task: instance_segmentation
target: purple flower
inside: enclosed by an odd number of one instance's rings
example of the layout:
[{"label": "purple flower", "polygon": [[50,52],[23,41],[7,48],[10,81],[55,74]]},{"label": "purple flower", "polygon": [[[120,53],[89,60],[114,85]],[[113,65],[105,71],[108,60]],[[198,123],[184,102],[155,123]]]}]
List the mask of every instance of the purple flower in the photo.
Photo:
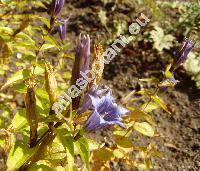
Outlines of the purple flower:
[{"label": "purple flower", "polygon": [[106,127],[110,125],[112,125],[116,124],[124,128],[125,128],[125,126],[122,122],[122,116],[129,112],[128,110],[122,107],[118,106],[115,102],[110,89],[108,88],[103,88],[105,89],[100,88],[92,87],[92,89],[86,94],[84,98],[82,107],[77,111],[80,113],[87,111],[85,110],[91,109],[92,113],[87,120],[84,125],[84,129],[87,131],[92,131]]},{"label": "purple flower", "polygon": [[[90,39],[89,35],[85,36],[84,34],[83,37],[80,33],[78,40],[78,44],[75,51],[75,59],[72,71],[71,85],[75,85],[77,80],[82,77],[80,73],[81,71],[84,72],[87,70],[89,70],[90,60]],[[72,106],[73,110],[78,109],[80,100],[80,96],[77,97],[72,99]]]},{"label": "purple flower", "polygon": [[170,70],[170,71],[174,71],[176,69],[183,63],[184,63],[187,58],[187,57],[189,53],[193,48],[195,45],[195,43],[193,41],[186,38],[185,38],[182,44],[180,49],[175,53],[175,58]]},{"label": "purple flower", "polygon": [[93,110],[94,108],[95,110],[95,106],[96,106],[102,102],[102,98],[106,96],[109,96],[110,100],[114,102],[114,98],[112,97],[110,89],[107,87],[105,88],[97,87],[93,85],[90,89],[85,95],[84,97],[84,101],[82,105],[78,110],[78,114],[80,114],[88,110],[89,109]]},{"label": "purple flower", "polygon": [[66,0],[53,0],[51,4],[51,12],[50,27],[50,31],[49,29],[50,33],[54,27],[55,23],[55,20],[56,18],[60,13],[64,5],[65,1]]},{"label": "purple flower", "polygon": [[60,14],[61,11],[64,5],[65,1],[66,0],[53,0],[51,4],[51,15],[53,18]]},{"label": "purple flower", "polygon": [[177,85],[175,84],[179,83],[179,81],[175,79],[174,74],[175,73],[172,73],[172,77],[167,79],[166,80],[170,83],[174,85]]},{"label": "purple flower", "polygon": [[71,83],[74,84],[76,83],[77,79],[81,78],[80,72],[86,72],[84,71],[89,70],[90,58],[90,38],[88,34],[87,36],[83,35],[83,37],[80,33],[78,40],[78,44],[75,50],[75,59],[72,72],[72,76]]},{"label": "purple flower", "polygon": [[61,40],[64,41],[66,38],[68,24],[69,18],[63,21],[64,23],[63,24],[58,26],[58,32]]},{"label": "purple flower", "polygon": [[166,91],[168,88],[169,87],[174,87],[178,82],[179,84],[179,81],[175,79],[174,74],[172,71],[172,76],[169,78],[164,79],[159,85],[159,89],[162,91]]}]

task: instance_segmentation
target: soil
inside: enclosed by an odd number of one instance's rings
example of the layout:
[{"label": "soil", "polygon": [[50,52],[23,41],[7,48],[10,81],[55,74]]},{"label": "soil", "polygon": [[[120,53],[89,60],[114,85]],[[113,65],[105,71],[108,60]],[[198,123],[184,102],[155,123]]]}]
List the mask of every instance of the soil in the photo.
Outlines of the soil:
[{"label": "soil", "polygon": [[[195,84],[187,74],[183,68],[182,68],[177,71],[176,77],[180,82],[174,90],[169,90],[161,95],[164,100],[169,106],[169,108],[173,111],[171,115],[161,110],[156,110],[152,115],[157,125],[157,130],[159,135],[155,140],[158,148],[164,155],[165,159],[152,159],[154,164],[155,170],[166,171],[196,171],[200,170],[200,105],[200,91],[196,89]],[[143,85],[139,82],[138,78],[161,77],[161,72],[168,62],[170,58],[166,57],[163,61],[156,51],[152,49],[152,45],[143,42],[135,43],[133,42],[123,49],[122,53],[117,56],[110,64],[105,66],[104,83],[110,86],[113,90],[114,94],[120,102],[122,97],[134,90],[140,90]],[[71,41],[71,49],[75,48],[75,37],[77,37],[80,32],[90,34],[94,42],[99,42],[106,43],[105,40],[113,40],[113,34],[109,33],[105,27],[101,23],[98,16],[98,12],[101,10],[106,10],[108,19],[107,25],[111,32],[114,32],[112,19],[118,19],[127,21],[128,24],[134,21],[135,17],[139,14],[134,5],[132,6],[122,1],[118,1],[118,3],[112,2],[105,5],[100,1],[94,0],[81,0],[77,1],[69,0],[66,3],[63,17],[67,17],[71,14],[70,22],[68,32],[69,38]],[[133,142],[137,143],[138,139],[137,135],[133,134]],[[113,168],[113,170],[124,170],[120,168]],[[114,12],[110,9],[114,7]],[[144,7],[141,11],[146,9]],[[169,57],[170,52],[167,53]]]}]

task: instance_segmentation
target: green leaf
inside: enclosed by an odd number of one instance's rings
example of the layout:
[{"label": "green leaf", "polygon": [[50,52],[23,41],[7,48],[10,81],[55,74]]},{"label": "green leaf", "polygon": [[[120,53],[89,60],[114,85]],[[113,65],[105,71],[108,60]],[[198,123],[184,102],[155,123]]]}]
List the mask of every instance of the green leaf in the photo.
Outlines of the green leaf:
[{"label": "green leaf", "polygon": [[67,79],[69,79],[67,80],[71,79],[71,72],[67,71],[68,72],[64,72],[62,75],[62,78]]},{"label": "green leaf", "polygon": [[4,139],[0,139],[0,147],[3,148],[5,147],[6,143]]},{"label": "green leaf", "polygon": [[16,92],[21,93],[26,93],[27,89],[24,83],[21,83],[13,85],[13,87],[12,87]]},{"label": "green leaf", "polygon": [[9,27],[0,27],[0,31],[1,35],[4,34],[12,35],[13,34],[13,30]]},{"label": "green leaf", "polygon": [[45,35],[47,36],[44,36],[44,40],[47,42],[49,43],[47,44],[55,45],[56,47],[56,39],[53,39],[55,38],[49,35]]},{"label": "green leaf", "polygon": [[165,73],[164,73],[166,78],[172,78],[173,76],[173,74],[169,71],[171,67],[171,63],[170,65],[168,65],[165,71]]},{"label": "green leaf", "polygon": [[168,108],[165,104],[163,100],[161,99],[156,95],[150,97],[153,99],[156,104],[157,104],[163,109],[170,114],[172,113],[168,110]]},{"label": "green leaf", "polygon": [[77,139],[79,140],[75,142],[77,143],[75,143],[77,148],[78,148],[79,152],[84,163],[88,171],[89,169],[90,171],[89,165],[89,161],[90,155],[89,146],[86,138],[82,137],[83,138]]},{"label": "green leaf", "polygon": [[153,83],[158,83],[158,79],[156,78],[142,78],[144,79],[139,79],[139,81]]},{"label": "green leaf", "polygon": [[17,44],[18,46],[21,45],[25,45],[30,46],[34,48],[35,46],[35,41],[28,35],[22,32],[18,33],[16,37],[22,39],[21,41],[23,42],[17,42],[16,46]]},{"label": "green leaf", "polygon": [[134,125],[134,129],[139,132],[143,134],[144,135],[151,137],[155,136],[154,135],[154,130],[150,124],[146,122],[140,122],[142,123],[136,122]]},{"label": "green leaf", "polygon": [[[35,49],[31,48],[27,48],[26,46],[17,46],[13,45],[17,52],[18,52],[17,55],[19,56],[18,59],[21,59],[19,60],[24,62],[25,61],[34,62],[36,60],[36,56],[35,51],[32,51]],[[23,65],[23,63],[20,64],[19,62],[19,65]]]},{"label": "green leaf", "polygon": [[125,137],[129,137],[131,133],[131,131],[128,131],[129,128],[125,129],[117,130],[114,130],[113,134],[116,135],[122,136]]},{"label": "green leaf", "polygon": [[[150,115],[144,111],[141,110],[136,108],[130,107],[132,108],[128,108],[132,110],[130,117],[133,121],[136,121],[140,119],[144,119],[148,122],[152,124],[153,124],[153,120],[151,116],[152,115]],[[144,106],[146,109],[147,106],[148,105]]]},{"label": "green leaf", "polygon": [[54,169],[44,164],[39,164],[35,163],[31,166],[32,167],[27,170],[29,171],[54,171]]},{"label": "green leaf", "polygon": [[113,20],[114,27],[115,31],[115,36],[117,37],[121,35],[121,34],[125,34],[126,31],[128,26],[127,21],[123,20]]},{"label": "green leaf", "polygon": [[[143,0],[145,1],[141,1],[145,3],[145,4],[148,8],[149,10],[150,8],[151,12],[154,16],[155,18],[156,16],[157,20],[164,20],[165,19],[164,16],[163,12],[159,9],[161,8],[158,8],[157,2],[156,2],[152,0]],[[164,3],[163,1],[162,3]]]},{"label": "green leaf", "polygon": [[9,153],[7,163],[7,168],[8,166],[7,170],[12,171],[17,170],[26,162],[30,159],[37,150],[38,148],[38,146],[34,147],[35,148],[30,148],[25,144],[21,141],[17,141],[14,146],[13,145]]},{"label": "green leaf", "polygon": [[[28,69],[22,69],[17,71],[12,75],[10,76],[12,77],[8,78],[7,82],[0,88],[2,89],[6,88],[6,87],[11,85],[12,84],[16,83],[18,81],[24,80],[32,76],[31,71]],[[38,66],[36,66],[35,70],[34,74],[35,72],[35,75],[39,75],[43,73],[44,71],[44,69]]]},{"label": "green leaf", "polygon": [[22,109],[19,109],[17,113],[15,115],[12,121],[11,127],[15,129],[15,130],[19,130],[25,127],[26,126],[28,126],[28,123],[26,117],[26,110],[24,108],[20,108]]},{"label": "green leaf", "polygon": [[53,171],[66,171],[65,168],[61,166],[57,166]]},{"label": "green leaf", "polygon": [[67,170],[69,171],[73,171],[74,163],[74,149],[73,138],[70,134],[68,130],[66,128],[62,128],[58,130],[58,137],[62,143],[65,148],[66,148],[67,156]]},{"label": "green leaf", "polygon": [[155,102],[151,102],[149,103],[144,103],[142,106],[142,110],[143,108],[144,112],[151,112],[159,107],[158,106]]},{"label": "green leaf", "polygon": [[47,9],[47,8],[42,2],[38,1],[33,1],[32,3],[37,6],[42,8]]},{"label": "green leaf", "polygon": [[19,70],[13,74],[10,78],[9,77],[7,81],[2,87],[2,89],[13,83],[15,83],[17,81],[28,78],[29,76],[30,78],[31,72],[31,71],[27,69],[21,69],[23,70]]},{"label": "green leaf", "polygon": [[127,155],[126,152],[121,149],[115,149],[113,152],[113,153],[115,157],[120,159],[121,158],[122,158]]},{"label": "green leaf", "polygon": [[37,89],[36,92],[36,103],[37,107],[39,107],[39,109],[38,109],[40,114],[44,114],[44,117],[48,112],[49,114],[50,104],[49,97],[47,93],[47,92],[42,89]]},{"label": "green leaf", "polygon": [[40,49],[41,51],[44,50],[45,50],[56,47],[56,46],[52,44],[48,44],[46,43],[45,45],[44,43]]},{"label": "green leaf", "polygon": [[113,151],[104,147],[102,148],[100,148],[94,151],[92,157],[92,158],[94,161],[95,162],[103,162],[110,161],[112,157],[114,157]]},{"label": "green leaf", "polygon": [[122,136],[118,135],[115,135],[115,140],[118,146],[125,148],[132,148],[133,146],[133,144],[131,140],[127,137]]},{"label": "green leaf", "polygon": [[62,146],[62,144],[58,138],[59,137],[55,137],[55,140],[54,138],[52,145],[51,143],[50,148],[47,152],[47,154],[46,154],[44,159],[47,160],[53,160],[51,161],[56,160],[63,160],[66,156],[65,147]]}]

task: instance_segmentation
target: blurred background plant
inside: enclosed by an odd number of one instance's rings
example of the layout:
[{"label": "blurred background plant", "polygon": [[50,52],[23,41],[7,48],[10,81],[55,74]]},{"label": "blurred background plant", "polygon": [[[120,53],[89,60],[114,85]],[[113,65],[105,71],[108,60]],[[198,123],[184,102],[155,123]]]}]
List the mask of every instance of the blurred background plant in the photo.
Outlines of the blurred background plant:
[{"label": "blurred background plant", "polygon": [[[129,170],[135,168],[139,170],[149,170],[155,167],[154,160],[155,156],[163,159],[167,154],[158,152],[157,138],[162,136],[157,129],[159,129],[151,114],[155,114],[159,107],[164,110],[167,114],[174,113],[173,109],[162,98],[162,93],[155,91],[159,82],[164,78],[160,70],[165,72],[164,76],[168,75],[167,65],[172,63],[174,53],[185,36],[190,37],[197,42],[195,48],[184,65],[185,69],[181,67],[177,72],[176,77],[185,72],[192,75],[191,76],[200,87],[200,58],[199,53],[200,5],[200,1],[191,1],[187,2],[179,1],[126,0],[122,1],[118,0],[66,1],[65,6],[52,28],[50,12],[50,0],[35,1],[31,0],[0,0],[0,84],[1,88],[0,97],[0,141],[1,151],[0,170],[8,170],[23,169],[30,163],[30,170],[75,170],[86,169],[97,170],[122,169]],[[57,82],[56,90],[52,93],[56,98],[64,92],[70,85],[72,63],[74,59],[74,48],[79,33],[89,33],[93,44],[101,42],[105,48],[120,35],[129,35],[128,27],[136,18],[140,12],[145,12],[152,21],[134,39],[123,51],[120,56],[125,55],[125,61],[128,62],[133,58],[144,55],[147,60],[142,61],[142,69],[134,69],[133,65],[140,65],[140,63],[125,63],[124,67],[122,62],[117,63],[116,59],[105,67],[104,83],[109,85],[113,90],[119,101],[131,111],[124,119],[127,129],[116,127],[95,132],[74,140],[74,136],[81,130],[81,125],[74,126],[74,111],[70,111],[70,119],[62,115],[49,115],[54,98],[50,96],[51,92],[47,91],[50,83],[46,84],[49,78]],[[31,118],[37,121],[37,141],[30,149],[30,119],[27,120],[27,109],[23,97],[28,93],[25,81],[35,77],[37,85],[34,86],[35,106],[37,118]],[[63,21],[69,18],[67,38],[60,40],[57,27],[64,24]],[[48,139],[44,139],[45,133],[53,123],[61,122],[63,125],[53,130]],[[153,73],[145,73],[149,61],[153,63],[150,67],[154,68]],[[87,113],[78,119],[82,121],[86,119]],[[160,62],[155,65],[153,57]],[[114,80],[119,75],[121,82]],[[167,145],[176,150],[181,150],[171,145]],[[132,69],[133,73],[124,72]],[[44,144],[45,140],[52,143]],[[162,116],[156,119],[162,121]],[[123,90],[126,86],[129,90]],[[137,133],[137,138],[133,136]]]}]

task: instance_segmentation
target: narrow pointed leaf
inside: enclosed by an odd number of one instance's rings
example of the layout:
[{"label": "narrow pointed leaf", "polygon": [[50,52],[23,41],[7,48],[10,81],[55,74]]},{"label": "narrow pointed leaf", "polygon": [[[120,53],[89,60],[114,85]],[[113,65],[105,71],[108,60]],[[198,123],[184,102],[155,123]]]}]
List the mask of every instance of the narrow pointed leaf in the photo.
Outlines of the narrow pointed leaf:
[{"label": "narrow pointed leaf", "polygon": [[172,113],[168,110],[168,108],[165,104],[163,100],[161,99],[156,95],[155,96],[151,96],[151,97],[154,101],[156,103],[164,110],[168,113]]}]

